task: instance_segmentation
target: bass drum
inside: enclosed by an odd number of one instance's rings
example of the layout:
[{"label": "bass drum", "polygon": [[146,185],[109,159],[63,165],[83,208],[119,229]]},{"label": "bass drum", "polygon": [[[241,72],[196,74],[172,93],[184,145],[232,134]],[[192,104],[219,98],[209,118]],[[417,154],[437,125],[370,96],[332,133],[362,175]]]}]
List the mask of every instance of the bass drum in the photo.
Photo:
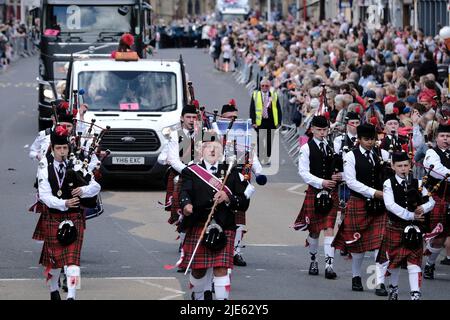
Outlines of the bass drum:
[{"label": "bass drum", "polygon": [[102,201],[100,194],[97,197],[97,204],[95,208],[86,208],[84,211],[86,221],[87,220],[95,218],[101,215],[104,211],[104,209]]}]

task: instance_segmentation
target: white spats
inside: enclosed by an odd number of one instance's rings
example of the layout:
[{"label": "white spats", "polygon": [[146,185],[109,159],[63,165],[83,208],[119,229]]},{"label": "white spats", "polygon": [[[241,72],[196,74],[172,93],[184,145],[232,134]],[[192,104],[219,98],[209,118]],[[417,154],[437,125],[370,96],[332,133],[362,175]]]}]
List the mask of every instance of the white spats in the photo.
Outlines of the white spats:
[{"label": "white spats", "polygon": [[230,281],[230,277],[227,275],[228,276],[223,276],[219,277],[215,276],[214,278],[214,282],[215,294],[216,300],[228,300],[231,287]]},{"label": "white spats", "polygon": [[355,277],[361,277],[361,268],[363,261],[364,257],[364,253],[351,253],[352,257],[352,276]]},{"label": "white spats", "polygon": [[414,292],[420,291],[421,284],[422,280],[422,275],[421,268],[417,265],[408,265],[407,267],[409,276],[409,280],[411,291]]},{"label": "white spats", "polygon": [[376,283],[377,285],[386,283],[385,282],[385,277],[388,265],[389,265],[389,261],[387,261],[383,263],[376,263]]},{"label": "white spats", "polygon": [[196,300],[204,300],[204,293],[206,285],[207,279],[207,274],[201,278],[198,279],[194,278],[192,274],[190,274],[190,282],[191,288],[193,295],[193,299]]},{"label": "white spats", "polygon": [[333,241],[334,237],[330,236],[325,236],[324,239],[324,250],[326,262],[326,267],[333,267],[333,263],[335,250],[331,245]]},{"label": "white spats", "polygon": [[234,247],[234,255],[239,254],[240,254],[242,246],[242,242],[243,234],[245,227],[245,225],[239,224],[238,223],[235,236]]},{"label": "white spats", "polygon": [[317,253],[319,238],[315,239],[310,236],[308,236],[307,240],[309,244],[309,250],[310,254],[314,255],[318,254]]},{"label": "white spats", "polygon": [[79,267],[75,265],[69,265],[66,270],[67,282],[68,292],[67,299],[75,299],[76,293],[76,289],[80,289],[81,283],[81,276],[80,267]]},{"label": "white spats", "polygon": [[48,285],[49,283],[50,292],[59,291],[59,288],[58,281],[60,277],[61,270],[60,268],[58,269],[51,269],[51,271],[49,273],[51,274],[51,278],[49,280]]}]

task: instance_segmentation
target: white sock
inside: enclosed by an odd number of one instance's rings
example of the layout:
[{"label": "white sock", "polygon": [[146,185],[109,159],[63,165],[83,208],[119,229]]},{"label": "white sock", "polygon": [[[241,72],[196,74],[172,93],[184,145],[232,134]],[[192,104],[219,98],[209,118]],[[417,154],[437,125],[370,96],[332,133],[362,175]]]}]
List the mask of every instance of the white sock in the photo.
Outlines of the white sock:
[{"label": "white sock", "polygon": [[[326,267],[330,266],[333,267],[334,254],[335,250],[331,245],[333,241],[334,237],[332,236],[325,236],[324,239],[324,250],[326,262]],[[332,258],[330,259],[327,258]]]},{"label": "white sock", "polygon": [[358,276],[361,277],[361,268],[363,261],[364,257],[364,253],[351,253],[352,257],[352,276],[354,277]]},{"label": "white sock", "polygon": [[213,272],[213,268],[208,268],[205,277],[205,284],[204,291],[212,291]]},{"label": "white sock", "polygon": [[231,287],[230,279],[229,275],[228,275],[220,277],[214,276],[214,282],[215,294],[216,300],[228,300]]},{"label": "white sock", "polygon": [[431,253],[427,258],[427,265],[431,265],[435,264],[436,260],[439,255],[442,248],[433,248],[428,242],[427,247],[427,248]]},{"label": "white sock", "polygon": [[237,225],[238,227],[236,230],[236,232],[234,244],[234,255],[239,254],[240,254],[242,242],[243,233],[245,225]]},{"label": "white sock", "polygon": [[59,291],[59,288],[58,281],[60,277],[61,270],[60,268],[58,269],[51,269],[50,273],[52,276],[50,280],[49,279],[49,284],[50,292]]},{"label": "white sock", "polygon": [[179,238],[181,245],[183,245],[186,234],[187,233],[181,232],[179,234]]},{"label": "white sock", "polygon": [[400,272],[400,268],[394,268],[396,269],[391,269],[389,270],[391,275],[390,278],[390,285],[394,286],[394,287],[398,286],[399,276]]},{"label": "white sock", "polygon": [[65,268],[67,279],[68,292],[67,299],[71,298],[75,299],[76,297],[76,290],[77,286],[81,283],[81,271],[79,266],[74,265],[70,265]]},{"label": "white sock", "polygon": [[422,275],[421,268],[417,265],[408,265],[407,268],[408,270],[410,287],[411,291],[418,291],[420,292],[421,283],[422,279]]},{"label": "white sock", "polygon": [[197,300],[204,300],[205,283],[207,279],[206,275],[201,278],[197,279],[193,277],[192,272],[190,275],[190,283],[192,287],[191,289],[194,294],[194,299]]},{"label": "white sock", "polygon": [[386,283],[385,282],[385,277],[386,273],[389,263],[389,261],[387,261],[383,263],[376,263],[376,283],[377,285]]},{"label": "white sock", "polygon": [[309,250],[310,254],[314,255],[318,254],[317,253],[319,238],[315,239],[310,236],[308,236],[307,240],[309,244]]}]

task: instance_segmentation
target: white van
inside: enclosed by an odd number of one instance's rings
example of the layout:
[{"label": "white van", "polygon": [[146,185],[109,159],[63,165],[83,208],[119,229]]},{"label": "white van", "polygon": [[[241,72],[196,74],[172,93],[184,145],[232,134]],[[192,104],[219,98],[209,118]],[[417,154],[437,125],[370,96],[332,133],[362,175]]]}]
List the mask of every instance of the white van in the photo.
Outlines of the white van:
[{"label": "white van", "polygon": [[70,101],[73,101],[74,90],[85,92],[80,98],[80,103],[88,103],[89,109],[85,116],[85,121],[90,123],[92,118],[96,119],[95,125],[105,128],[109,125],[111,128],[105,135],[101,143],[101,151],[110,150],[112,154],[103,162],[102,171],[104,177],[116,176],[129,177],[145,177],[163,174],[164,167],[157,165],[157,159],[167,139],[162,134],[164,128],[175,130],[179,126],[181,111],[183,107],[184,96],[182,71],[184,72],[180,62],[173,60],[157,60],[119,61],[112,59],[88,59],[74,61],[71,73]]}]

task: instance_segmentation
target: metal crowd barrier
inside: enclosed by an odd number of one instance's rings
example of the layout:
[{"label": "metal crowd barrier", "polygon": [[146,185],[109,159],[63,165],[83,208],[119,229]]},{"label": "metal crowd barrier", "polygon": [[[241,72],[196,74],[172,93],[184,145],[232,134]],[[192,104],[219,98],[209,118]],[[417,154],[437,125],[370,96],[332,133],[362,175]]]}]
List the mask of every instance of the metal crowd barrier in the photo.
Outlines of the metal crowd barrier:
[{"label": "metal crowd barrier", "polygon": [[32,39],[29,35],[27,35],[23,37],[11,37],[9,42],[11,45],[13,50],[12,51],[12,57],[11,57],[13,61],[17,61],[19,58],[28,56],[36,54],[37,50],[34,43]]}]

